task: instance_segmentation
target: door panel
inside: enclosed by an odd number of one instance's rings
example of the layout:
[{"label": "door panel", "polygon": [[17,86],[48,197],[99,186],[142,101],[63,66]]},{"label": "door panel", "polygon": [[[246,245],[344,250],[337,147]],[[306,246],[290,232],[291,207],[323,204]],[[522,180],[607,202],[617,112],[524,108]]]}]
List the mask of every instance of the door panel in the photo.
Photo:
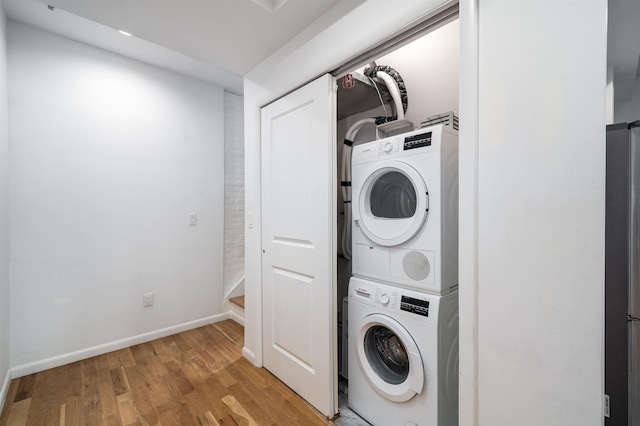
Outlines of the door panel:
[{"label": "door panel", "polygon": [[278,208],[277,214],[273,216],[273,237],[284,243],[291,242],[311,246],[312,233],[309,216],[307,212],[310,206],[313,187],[316,177],[309,168],[314,151],[311,131],[314,104],[310,102],[290,111],[286,111],[271,120],[271,135],[278,138],[276,142],[271,142],[270,152],[265,154],[270,156],[272,172],[270,176],[272,180],[271,190],[272,204]]},{"label": "door panel", "polygon": [[335,315],[336,239],[336,164],[334,123],[335,117],[333,77],[325,75],[262,109],[262,236],[263,322],[264,366],[328,417],[336,413],[335,392],[337,373],[334,362],[336,319]]},{"label": "door panel", "polygon": [[[308,296],[313,284],[313,277],[306,275],[273,267],[272,284],[273,282],[272,325],[273,334],[272,343],[275,349],[279,351],[284,355],[291,357],[293,361],[308,370],[313,372],[312,345],[313,347],[312,335],[307,332],[312,328],[312,319],[309,314],[311,310],[310,301]],[[291,322],[291,318],[295,318],[296,322]]]}]

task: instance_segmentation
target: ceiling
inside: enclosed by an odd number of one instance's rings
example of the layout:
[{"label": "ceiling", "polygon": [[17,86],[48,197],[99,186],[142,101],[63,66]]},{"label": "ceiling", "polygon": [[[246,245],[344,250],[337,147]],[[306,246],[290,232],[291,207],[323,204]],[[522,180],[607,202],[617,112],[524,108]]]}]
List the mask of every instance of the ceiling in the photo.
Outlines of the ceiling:
[{"label": "ceiling", "polygon": [[275,3],[270,0],[181,0],[40,0],[54,7],[119,30],[124,30],[136,36],[203,61],[229,72],[242,75],[246,73],[340,1],[336,0],[288,0],[274,13],[258,4],[263,2],[267,7]]},{"label": "ceiling", "polygon": [[[242,93],[242,76],[272,54],[338,4],[345,13],[361,4],[365,0],[3,0],[7,16],[11,19],[128,56],[219,84],[233,92]],[[115,30],[123,30],[134,35],[128,38]],[[313,29],[318,32],[322,27],[314,24]]]},{"label": "ceiling", "polygon": [[[11,19],[41,28],[55,33],[220,85],[232,92],[242,93],[242,77],[299,33],[306,30],[324,14],[339,4],[344,14],[362,4],[365,0],[4,0],[7,16]],[[625,102],[631,99],[636,78],[639,73],[640,43],[640,0],[609,0],[608,65],[613,68],[615,76],[615,102]],[[125,30],[134,36],[126,37],[114,30]],[[323,26],[313,25],[314,30],[320,31]]]}]

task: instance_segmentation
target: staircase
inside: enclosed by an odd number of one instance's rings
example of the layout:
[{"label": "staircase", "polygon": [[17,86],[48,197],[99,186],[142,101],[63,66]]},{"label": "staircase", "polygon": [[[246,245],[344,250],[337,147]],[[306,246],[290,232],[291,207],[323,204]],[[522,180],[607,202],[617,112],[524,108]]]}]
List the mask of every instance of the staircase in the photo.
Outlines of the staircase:
[{"label": "staircase", "polygon": [[235,321],[244,326],[244,316],[245,296],[243,295],[241,296],[233,297],[229,299],[229,310],[230,318]]}]

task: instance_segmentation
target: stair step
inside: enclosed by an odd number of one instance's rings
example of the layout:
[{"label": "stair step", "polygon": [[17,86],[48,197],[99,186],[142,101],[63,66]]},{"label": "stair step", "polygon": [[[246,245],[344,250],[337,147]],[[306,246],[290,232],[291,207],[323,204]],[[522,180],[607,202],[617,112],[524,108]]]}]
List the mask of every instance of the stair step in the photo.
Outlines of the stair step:
[{"label": "stair step", "polygon": [[245,299],[244,294],[243,296],[239,296],[235,297],[229,299],[230,302],[244,309],[245,305]]}]

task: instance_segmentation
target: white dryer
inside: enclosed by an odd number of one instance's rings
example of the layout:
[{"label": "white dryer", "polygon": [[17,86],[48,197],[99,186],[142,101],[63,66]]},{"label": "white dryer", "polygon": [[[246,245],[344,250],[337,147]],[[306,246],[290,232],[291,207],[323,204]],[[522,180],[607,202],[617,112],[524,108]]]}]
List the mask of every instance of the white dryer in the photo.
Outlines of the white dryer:
[{"label": "white dryer", "polygon": [[458,285],[458,137],[456,131],[445,125],[438,125],[355,146],[352,155],[352,275],[443,295]]},{"label": "white dryer", "polygon": [[349,288],[349,379],[348,400],[350,408],[374,426],[453,426],[458,424],[458,307],[457,290],[443,296],[424,293],[352,277]]}]

